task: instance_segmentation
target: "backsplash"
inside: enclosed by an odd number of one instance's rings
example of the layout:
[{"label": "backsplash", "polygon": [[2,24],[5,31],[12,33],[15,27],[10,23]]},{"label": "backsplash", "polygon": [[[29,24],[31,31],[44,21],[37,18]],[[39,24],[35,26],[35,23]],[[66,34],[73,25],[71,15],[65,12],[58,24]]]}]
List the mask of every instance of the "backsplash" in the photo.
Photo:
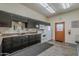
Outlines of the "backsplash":
[{"label": "backsplash", "polygon": [[0,31],[1,35],[3,33],[16,33],[29,32],[36,32],[38,30],[34,28],[28,28],[30,29],[26,28],[25,29],[25,24],[21,22],[16,22],[12,21],[12,27],[11,28],[7,27],[0,27]]}]

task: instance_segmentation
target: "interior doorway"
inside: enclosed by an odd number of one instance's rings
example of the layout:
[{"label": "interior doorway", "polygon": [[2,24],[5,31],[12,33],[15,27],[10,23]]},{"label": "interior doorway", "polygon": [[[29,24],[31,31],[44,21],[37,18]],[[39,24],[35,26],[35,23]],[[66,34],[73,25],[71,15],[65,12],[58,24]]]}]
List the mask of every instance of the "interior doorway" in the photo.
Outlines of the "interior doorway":
[{"label": "interior doorway", "polygon": [[59,23],[55,23],[55,40],[58,41],[64,42],[65,40],[65,23],[63,22],[57,22]]}]

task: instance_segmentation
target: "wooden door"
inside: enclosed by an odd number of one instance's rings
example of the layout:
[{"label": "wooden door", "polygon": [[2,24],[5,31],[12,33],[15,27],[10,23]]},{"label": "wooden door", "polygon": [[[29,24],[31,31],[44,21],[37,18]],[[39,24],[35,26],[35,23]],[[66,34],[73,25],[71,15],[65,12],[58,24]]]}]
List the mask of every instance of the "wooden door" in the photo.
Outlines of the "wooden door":
[{"label": "wooden door", "polygon": [[60,23],[55,23],[55,40],[58,41],[64,42],[65,38],[65,26],[64,22],[58,22]]}]

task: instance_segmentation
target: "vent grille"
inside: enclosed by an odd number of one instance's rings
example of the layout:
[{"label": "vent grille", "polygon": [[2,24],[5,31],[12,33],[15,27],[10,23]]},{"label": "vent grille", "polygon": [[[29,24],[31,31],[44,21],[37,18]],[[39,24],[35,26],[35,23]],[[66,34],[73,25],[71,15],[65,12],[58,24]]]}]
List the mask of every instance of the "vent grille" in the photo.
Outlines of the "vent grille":
[{"label": "vent grille", "polygon": [[79,28],[79,21],[72,21],[71,26],[73,28]]}]

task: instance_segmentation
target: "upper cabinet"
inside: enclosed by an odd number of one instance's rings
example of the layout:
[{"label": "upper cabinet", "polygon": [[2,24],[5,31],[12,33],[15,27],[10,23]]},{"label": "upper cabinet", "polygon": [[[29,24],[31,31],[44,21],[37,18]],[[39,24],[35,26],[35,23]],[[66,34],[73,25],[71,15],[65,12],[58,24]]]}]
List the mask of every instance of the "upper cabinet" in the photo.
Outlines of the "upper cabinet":
[{"label": "upper cabinet", "polygon": [[27,22],[27,18],[19,15],[12,14],[11,17],[13,21],[17,21],[20,22],[18,21],[23,22]]},{"label": "upper cabinet", "polygon": [[27,20],[29,21],[25,22],[25,27],[28,28],[35,28],[39,29],[39,25],[51,25],[48,23],[44,22],[35,20],[29,19]]},{"label": "upper cabinet", "polygon": [[36,27],[37,23],[35,20],[33,20],[29,19],[27,23],[25,23],[25,27],[28,28],[38,28]]},{"label": "upper cabinet", "polygon": [[11,27],[11,18],[10,14],[2,11],[0,11],[0,27]]},{"label": "upper cabinet", "polygon": [[28,28],[38,28],[39,24],[49,25],[48,24],[48,23],[40,21],[39,21],[26,17],[14,14],[2,11],[0,11],[0,27],[11,27],[12,21],[22,22],[25,23],[25,27]]}]

